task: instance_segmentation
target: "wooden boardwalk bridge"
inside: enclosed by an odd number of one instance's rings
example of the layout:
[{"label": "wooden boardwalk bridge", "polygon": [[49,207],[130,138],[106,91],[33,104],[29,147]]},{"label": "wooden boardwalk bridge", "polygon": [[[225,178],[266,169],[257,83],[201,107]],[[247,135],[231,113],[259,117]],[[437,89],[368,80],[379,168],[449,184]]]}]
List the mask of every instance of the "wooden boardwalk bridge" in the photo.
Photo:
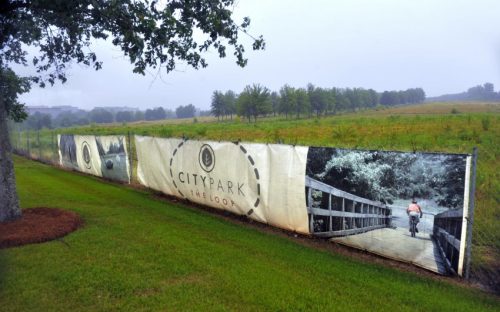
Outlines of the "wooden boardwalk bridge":
[{"label": "wooden boardwalk bridge", "polygon": [[439,249],[428,233],[418,234],[415,238],[411,237],[410,232],[405,228],[384,228],[360,234],[348,236],[332,238],[332,241],[343,244],[383,256],[388,258],[413,264],[441,274],[446,274],[447,270],[441,255]]},{"label": "wooden boardwalk bridge", "polygon": [[[306,198],[309,217],[310,230],[313,235],[328,238],[332,241],[374,253],[389,258],[413,264],[441,274],[451,273],[456,274],[457,251],[460,244],[460,230],[456,226],[459,216],[455,213],[443,213],[426,221],[433,225],[426,229],[422,229],[415,238],[411,237],[408,227],[396,227],[392,225],[394,207],[388,206],[382,203],[369,200],[340,190],[306,176]],[[399,208],[405,210],[404,206]]]}]

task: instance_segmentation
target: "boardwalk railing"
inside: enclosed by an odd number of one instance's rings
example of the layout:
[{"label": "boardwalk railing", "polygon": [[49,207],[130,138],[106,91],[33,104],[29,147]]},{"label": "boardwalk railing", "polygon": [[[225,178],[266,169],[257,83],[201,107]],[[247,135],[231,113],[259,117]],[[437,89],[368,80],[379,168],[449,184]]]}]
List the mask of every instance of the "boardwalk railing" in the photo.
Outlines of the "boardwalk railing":
[{"label": "boardwalk railing", "polygon": [[462,228],[463,216],[463,212],[460,208],[456,210],[451,210],[435,215],[434,220],[433,233],[433,237],[437,244],[443,259],[444,258],[447,269],[455,274],[458,270],[460,247],[460,240]]},{"label": "boardwalk railing", "polygon": [[366,199],[340,190],[306,176],[306,201],[308,209],[310,232],[317,236],[328,237],[351,235],[391,226],[392,210],[384,204]]}]

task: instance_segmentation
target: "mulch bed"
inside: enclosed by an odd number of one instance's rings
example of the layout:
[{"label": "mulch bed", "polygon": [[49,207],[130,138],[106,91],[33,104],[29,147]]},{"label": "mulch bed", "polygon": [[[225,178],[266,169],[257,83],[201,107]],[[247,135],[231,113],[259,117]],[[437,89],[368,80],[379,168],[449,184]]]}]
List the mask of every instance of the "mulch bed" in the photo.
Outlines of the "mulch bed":
[{"label": "mulch bed", "polygon": [[83,225],[83,221],[77,213],[54,208],[39,207],[37,208],[26,209],[22,211],[22,218],[12,221],[0,223],[0,249],[34,243],[40,243],[60,238],[74,231]]}]

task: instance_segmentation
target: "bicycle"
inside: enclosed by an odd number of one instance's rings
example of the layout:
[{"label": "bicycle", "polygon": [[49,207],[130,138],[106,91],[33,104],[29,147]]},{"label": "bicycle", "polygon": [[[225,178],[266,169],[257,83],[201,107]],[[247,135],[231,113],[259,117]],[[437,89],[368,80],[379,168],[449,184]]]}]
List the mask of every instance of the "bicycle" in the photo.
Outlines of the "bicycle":
[{"label": "bicycle", "polygon": [[411,215],[410,216],[410,227],[411,237],[415,237],[416,236],[417,228],[417,216]]}]

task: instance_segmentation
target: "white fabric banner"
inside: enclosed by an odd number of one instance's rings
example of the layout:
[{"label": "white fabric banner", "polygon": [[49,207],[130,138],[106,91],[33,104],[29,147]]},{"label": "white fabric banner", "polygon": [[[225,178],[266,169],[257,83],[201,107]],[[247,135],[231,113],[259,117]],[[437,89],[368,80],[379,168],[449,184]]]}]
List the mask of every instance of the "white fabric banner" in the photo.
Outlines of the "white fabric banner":
[{"label": "white fabric banner", "polygon": [[124,136],[98,136],[66,135],[58,135],[60,165],[67,168],[72,169],[97,176],[129,183],[130,181],[130,171],[126,145],[126,141]]},{"label": "white fabric banner", "polygon": [[311,214],[311,229],[314,235],[329,237],[335,242],[357,248],[393,259],[410,263],[441,274],[462,274],[466,247],[467,221],[469,202],[471,157],[464,154],[453,154],[344,149],[321,147],[309,147],[306,185],[308,189],[307,203]]},{"label": "white fabric banner", "polygon": [[282,145],[199,141],[134,136],[138,160],[138,179],[141,184],[164,193],[216,208],[226,210],[240,215],[244,214],[255,220],[282,228],[302,233],[309,233],[307,208],[305,204],[305,175],[308,147],[303,147]]}]

